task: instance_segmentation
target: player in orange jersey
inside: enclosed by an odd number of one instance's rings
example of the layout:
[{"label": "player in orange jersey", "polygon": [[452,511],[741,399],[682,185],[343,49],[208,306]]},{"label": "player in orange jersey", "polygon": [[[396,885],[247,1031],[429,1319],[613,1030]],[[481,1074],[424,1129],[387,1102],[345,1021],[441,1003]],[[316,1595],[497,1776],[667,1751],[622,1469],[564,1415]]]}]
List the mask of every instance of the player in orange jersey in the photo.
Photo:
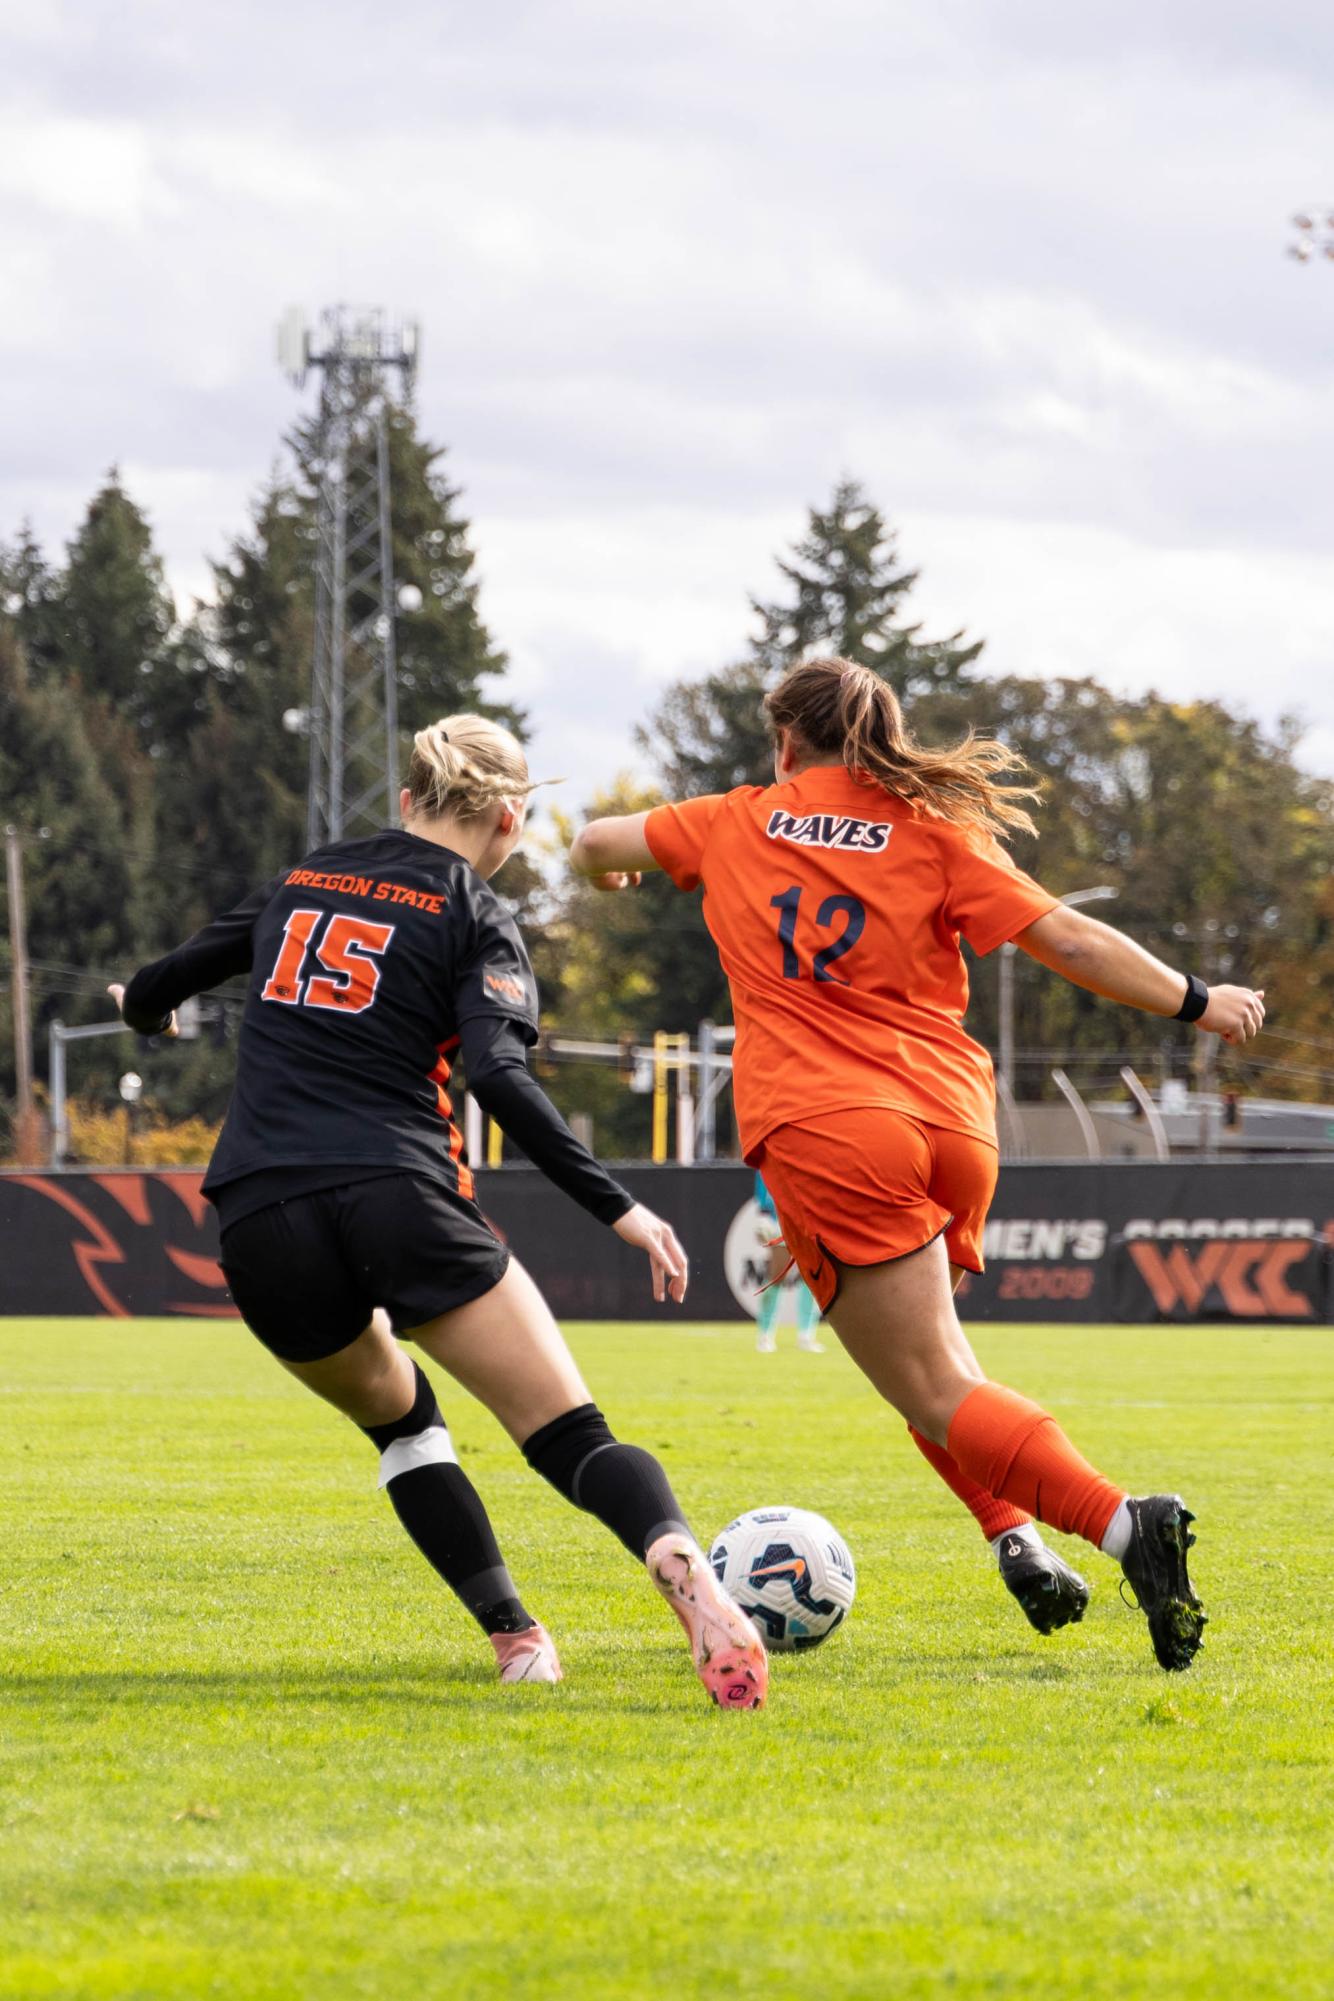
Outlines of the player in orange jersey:
[{"label": "player in orange jersey", "polygon": [[1086,1539],[1119,1561],[1146,1614],[1159,1664],[1184,1669],[1200,1647],[1205,1617],[1186,1570],[1191,1515],[1177,1494],[1132,1498],[1089,1465],[1039,1404],[984,1377],[952,1304],[961,1273],[982,1270],[982,1230],[997,1174],[993,1073],[986,1053],[963,1030],[969,991],[960,938],[984,954],[1009,940],[1077,986],[1241,1044],[1260,1030],[1264,995],[1175,972],[1115,929],[1065,907],[1015,866],[997,837],[1033,826],[1025,805],[1034,790],[1001,782],[1023,762],[999,742],[972,737],[944,751],[921,747],[906,729],[896,695],[870,668],[828,658],[793,668],[766,698],[777,782],[591,823],[574,841],[572,865],[609,891],[636,886],[644,870],[664,869],[683,890],[705,885],[704,913],[730,983],[735,1013],[734,1092],[742,1149],[773,1191],[785,1241],[848,1352],[909,1425],[921,1450],[997,1543],[1003,1576],[1039,1631],[1082,1617],[1088,1587],[1039,1538],[1031,1517]]}]

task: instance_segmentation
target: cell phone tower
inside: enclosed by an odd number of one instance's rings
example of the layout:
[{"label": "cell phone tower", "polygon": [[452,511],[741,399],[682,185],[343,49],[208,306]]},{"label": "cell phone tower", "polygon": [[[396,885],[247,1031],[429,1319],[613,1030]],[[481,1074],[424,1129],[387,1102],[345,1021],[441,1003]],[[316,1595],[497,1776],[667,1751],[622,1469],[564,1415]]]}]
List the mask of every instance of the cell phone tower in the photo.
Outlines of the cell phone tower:
[{"label": "cell phone tower", "polygon": [[278,329],[278,361],[297,389],[314,370],[321,373],[316,452],[317,488],[315,621],[310,704],[305,718],[310,747],[307,848],[397,823],[399,786],[395,620],[397,605],[393,573],[387,416],[391,397],[405,398],[415,377],[420,333],[416,322],[391,320],[381,308],[326,308],[312,330],[300,308],[289,309]]}]

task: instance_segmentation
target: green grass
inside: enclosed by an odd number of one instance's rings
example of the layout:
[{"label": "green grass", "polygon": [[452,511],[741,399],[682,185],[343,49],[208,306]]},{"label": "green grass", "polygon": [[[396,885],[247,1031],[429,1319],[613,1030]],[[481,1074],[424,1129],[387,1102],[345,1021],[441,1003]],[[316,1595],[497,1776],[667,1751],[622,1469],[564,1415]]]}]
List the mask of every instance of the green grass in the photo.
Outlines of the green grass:
[{"label": "green grass", "polygon": [[356,1432],[288,1381],[240,1328],[215,1323],[0,1322],[0,1995],[100,1997],[703,1996],[1205,1997],[1328,1996],[1333,1962],[1329,1334],[1284,1330],[989,1329],[978,1344],[991,1371],[1049,1402],[1093,1458],[1134,1488],[1179,1482],[1200,1514],[1197,1574],[1213,1618],[1204,1657],[1188,1677],[1163,1677],[1105,1559],[1089,1556],[1095,1600],[1081,1629],[1040,1641],[1002,1591],[978,1535],[842,1356],[756,1358],[742,1329],[573,1328],[572,1343],[621,1434],[662,1451],[703,1534],[743,1507],[785,1499],[825,1511],[848,1536],[861,1571],[858,1605],[827,1649],[778,1664],[764,1715],[715,1713],[692,1678],[674,1623],[615,1544],[531,1477],[488,1417],[457,1392],[444,1399],[465,1461],[487,1497],[521,1587],[558,1637],[569,1678],[559,1689],[499,1689],[485,1645],[398,1532]]}]

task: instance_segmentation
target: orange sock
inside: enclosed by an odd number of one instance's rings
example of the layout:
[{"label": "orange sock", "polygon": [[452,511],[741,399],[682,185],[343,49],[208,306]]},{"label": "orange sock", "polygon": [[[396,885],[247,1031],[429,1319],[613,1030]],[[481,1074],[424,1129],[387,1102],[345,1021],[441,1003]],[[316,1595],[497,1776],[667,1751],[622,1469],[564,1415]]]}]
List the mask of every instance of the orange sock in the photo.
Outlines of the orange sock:
[{"label": "orange sock", "polygon": [[964,1398],[949,1425],[947,1451],[963,1472],[992,1494],[1028,1510],[1041,1521],[1099,1545],[1125,1493],[1106,1480],[1075,1449],[1052,1417],[1034,1402],[1005,1386],[988,1381],[978,1385]]},{"label": "orange sock", "polygon": [[1029,1523],[1032,1517],[1006,1501],[1000,1500],[964,1474],[945,1449],[936,1445],[910,1425],[910,1435],[924,1457],[951,1490],[973,1514],[988,1542],[1003,1533]]}]

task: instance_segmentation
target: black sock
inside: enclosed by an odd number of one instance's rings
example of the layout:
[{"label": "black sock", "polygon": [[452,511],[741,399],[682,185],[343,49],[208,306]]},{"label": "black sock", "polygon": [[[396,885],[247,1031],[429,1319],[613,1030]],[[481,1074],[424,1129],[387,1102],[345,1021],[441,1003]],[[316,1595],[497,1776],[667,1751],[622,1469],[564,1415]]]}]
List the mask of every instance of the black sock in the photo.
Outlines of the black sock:
[{"label": "black sock", "polygon": [[[423,1371],[415,1363],[416,1395],[410,1412],[391,1424],[362,1427],[382,1454],[382,1479],[399,1521],[417,1547],[488,1635],[522,1632],[536,1623],[524,1609],[503,1560],[483,1502],[468,1476],[454,1459],[452,1445],[433,1390]],[[401,1448],[385,1462],[384,1456],[395,1447]]]},{"label": "black sock", "polygon": [[674,1530],[689,1532],[661,1462],[642,1448],[617,1442],[597,1406],[589,1404],[566,1413],[532,1434],[521,1448],[530,1465],[577,1506],[599,1518],[636,1558],[642,1559],[649,1545],[661,1535]]}]

